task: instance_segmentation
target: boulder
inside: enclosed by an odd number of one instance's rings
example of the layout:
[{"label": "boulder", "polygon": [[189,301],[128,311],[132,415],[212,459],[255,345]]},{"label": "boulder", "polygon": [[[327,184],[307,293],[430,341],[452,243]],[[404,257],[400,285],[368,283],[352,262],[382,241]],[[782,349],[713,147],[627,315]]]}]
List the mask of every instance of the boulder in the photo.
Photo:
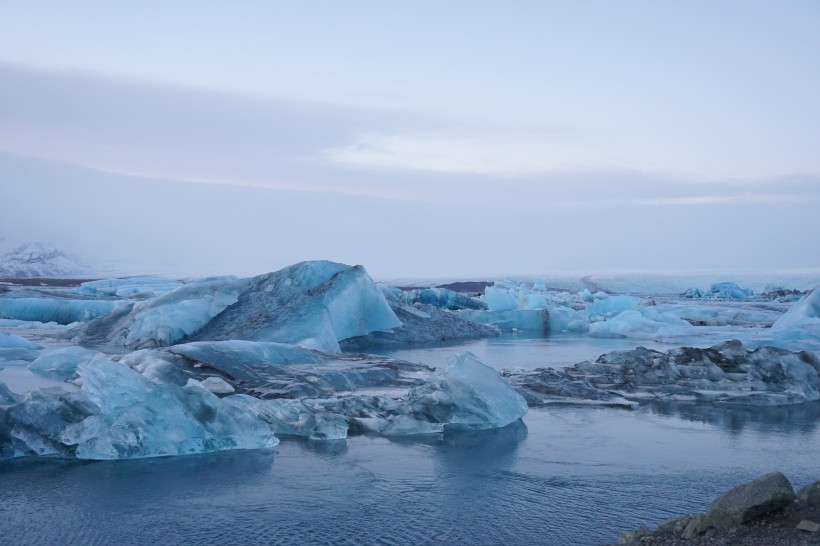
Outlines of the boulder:
[{"label": "boulder", "polygon": [[797,492],[797,500],[802,503],[809,505],[815,505],[820,504],[820,480],[804,487]]},{"label": "boulder", "polygon": [[745,484],[738,485],[716,499],[710,506],[706,516],[709,526],[722,530],[732,529],[743,523],[777,510],[782,509],[795,500],[795,494],[789,481],[781,472],[774,472],[759,477]]}]

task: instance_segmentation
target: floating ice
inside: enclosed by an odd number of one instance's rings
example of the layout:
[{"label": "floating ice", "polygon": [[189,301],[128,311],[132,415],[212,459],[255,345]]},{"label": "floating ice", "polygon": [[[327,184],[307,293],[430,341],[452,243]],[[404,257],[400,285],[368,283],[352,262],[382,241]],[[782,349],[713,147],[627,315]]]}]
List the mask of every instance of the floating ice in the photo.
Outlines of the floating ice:
[{"label": "floating ice", "polygon": [[486,287],[484,297],[489,311],[504,311],[513,310],[518,308],[518,303],[517,301],[508,290],[496,287]]},{"label": "floating ice", "polygon": [[0,361],[5,360],[34,360],[37,356],[42,348],[41,346],[31,342],[20,336],[4,332],[0,332]]},{"label": "floating ice", "polygon": [[140,348],[168,346],[196,332],[227,307],[236,302],[239,295],[248,285],[249,280],[237,280],[234,276],[204,279],[182,286],[155,299],[137,302],[129,312],[103,318],[88,324],[78,337],[79,343],[108,343],[134,349]]},{"label": "floating ice", "polygon": [[61,324],[89,321],[97,317],[110,314],[116,310],[130,307],[132,303],[126,302],[95,300],[68,300],[25,297],[21,298],[6,298],[0,299],[0,318],[28,321],[35,321],[43,323],[54,322]]},{"label": "floating ice", "polygon": [[459,316],[471,321],[484,324],[488,324],[500,329],[509,331],[516,330],[536,332],[541,335],[546,336],[550,331],[550,315],[548,311],[543,309],[514,309],[502,311],[460,311]]},{"label": "floating ice", "polygon": [[159,296],[182,286],[179,281],[161,278],[149,277],[133,277],[124,279],[118,278],[106,279],[84,282],[75,291],[76,293],[98,297],[141,298],[151,298]]},{"label": "floating ice", "polygon": [[411,305],[416,303],[427,304],[450,310],[469,309],[487,309],[487,304],[485,302],[445,288],[427,288],[407,291],[396,295],[405,303]]},{"label": "floating ice", "polygon": [[820,287],[813,290],[796,303],[774,323],[773,328],[778,329],[790,328],[811,323],[820,323]]},{"label": "floating ice", "polygon": [[523,417],[528,409],[526,401],[502,378],[496,370],[486,365],[470,353],[465,352],[450,358],[443,370],[439,370],[427,384],[414,389],[404,398],[399,401],[390,401],[376,398],[352,400],[348,411],[354,408],[354,422],[362,428],[389,435],[423,434],[453,430],[479,430],[505,427]]},{"label": "floating ice", "polygon": [[124,365],[104,360],[95,360],[77,368],[83,383],[81,392],[34,390],[21,403],[6,409],[0,423],[0,452],[6,456],[37,455],[70,456],[85,459],[117,459],[189,454],[231,449],[270,447],[279,443],[268,423],[217,397],[199,384],[194,383],[185,387],[155,384]]},{"label": "floating ice", "polygon": [[412,387],[420,385],[432,374],[432,370],[424,365],[373,355],[328,353],[280,343],[235,340],[219,342],[199,342],[177,345],[166,349],[138,351],[121,358],[122,362],[154,381],[183,385],[191,378],[201,381],[218,376],[240,392],[263,398],[335,397],[360,391],[404,394]]},{"label": "floating ice", "polygon": [[586,310],[586,314],[591,317],[595,318],[599,317],[608,318],[612,317],[622,312],[636,308],[641,302],[640,298],[632,296],[619,295],[600,300],[589,306]]},{"label": "floating ice", "polygon": [[71,346],[47,351],[42,354],[35,360],[28,365],[28,369],[37,374],[46,377],[62,379],[63,380],[68,379],[76,373],[78,366],[84,363],[89,362],[96,358],[103,356],[102,353],[75,346]]},{"label": "floating ice", "polygon": [[741,288],[736,282],[719,282],[711,285],[710,289],[707,292],[698,288],[693,288],[686,291],[682,295],[688,298],[706,298],[726,300],[746,300],[754,297],[754,291],[749,288]]},{"label": "floating ice", "polygon": [[192,340],[216,340],[239,339],[258,341],[274,341],[330,351],[340,351],[339,341],[401,326],[400,322],[387,303],[382,293],[361,266],[354,267],[326,261],[301,262],[276,272],[254,278],[238,298],[238,302],[218,315],[195,335]]},{"label": "floating ice", "polygon": [[[372,332],[364,336],[359,336],[340,341],[340,347],[344,350],[366,350],[374,347],[414,345],[436,343],[455,340],[474,339],[497,336],[500,332],[493,326],[478,323],[458,312],[452,312],[442,309],[439,305],[427,304],[419,302],[409,303],[414,299],[396,288],[379,285],[387,301],[402,325],[389,330]],[[453,302],[462,300],[452,299],[450,295],[445,295],[444,300]],[[471,298],[467,298],[474,302],[483,303]],[[455,307],[455,302],[449,307]],[[466,303],[461,307],[468,307]]]}]

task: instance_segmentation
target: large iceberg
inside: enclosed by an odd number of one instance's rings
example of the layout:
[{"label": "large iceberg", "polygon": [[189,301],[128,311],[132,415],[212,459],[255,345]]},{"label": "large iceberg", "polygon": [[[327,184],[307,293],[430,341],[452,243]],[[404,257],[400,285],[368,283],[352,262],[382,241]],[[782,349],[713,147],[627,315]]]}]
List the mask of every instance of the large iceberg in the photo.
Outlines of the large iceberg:
[{"label": "large iceberg", "polygon": [[278,442],[270,425],[256,416],[220,399],[196,382],[183,387],[154,383],[124,365],[107,360],[96,360],[79,366],[77,372],[82,381],[82,390],[76,393],[57,389],[43,389],[30,392],[21,403],[0,411],[0,454],[7,457],[30,455],[53,456],[71,456],[83,459],[117,459],[189,454],[231,449],[271,447]]},{"label": "large iceberg", "polygon": [[258,341],[274,341],[330,351],[340,351],[339,341],[401,326],[400,322],[364,268],[325,261],[299,263],[276,272],[253,278],[247,288],[239,296],[237,302],[223,311],[189,339],[193,341],[239,339]]}]

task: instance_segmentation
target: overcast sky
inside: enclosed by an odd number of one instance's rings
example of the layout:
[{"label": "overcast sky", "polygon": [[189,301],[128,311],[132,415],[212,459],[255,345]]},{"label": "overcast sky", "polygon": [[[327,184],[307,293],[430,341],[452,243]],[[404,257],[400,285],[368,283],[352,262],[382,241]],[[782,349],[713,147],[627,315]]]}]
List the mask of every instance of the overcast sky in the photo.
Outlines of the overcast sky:
[{"label": "overcast sky", "polygon": [[613,270],[742,270],[820,268],[820,46],[820,3],[814,1],[568,2],[212,2],[45,2],[0,1],[0,243],[4,248],[33,239],[53,243],[98,265],[123,271],[178,274],[261,273],[305,259],[324,258],[365,265],[375,277],[441,277]]}]

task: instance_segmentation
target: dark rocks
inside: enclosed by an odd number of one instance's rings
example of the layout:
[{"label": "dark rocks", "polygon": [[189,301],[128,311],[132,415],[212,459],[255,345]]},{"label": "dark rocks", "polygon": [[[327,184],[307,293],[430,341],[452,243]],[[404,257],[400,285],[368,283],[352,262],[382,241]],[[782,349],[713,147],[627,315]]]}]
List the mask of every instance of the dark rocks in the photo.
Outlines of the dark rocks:
[{"label": "dark rocks", "polygon": [[507,376],[531,405],[543,405],[561,400],[565,403],[582,403],[623,400],[704,402],[724,406],[780,406],[806,403],[820,399],[820,361],[809,352],[794,352],[772,347],[763,347],[753,350],[746,349],[739,341],[729,341],[706,349],[683,347],[662,352],[641,347],[627,351],[614,351],[603,355],[594,361],[585,361],[563,369],[540,369],[524,372],[508,372]]},{"label": "dark rocks", "polygon": [[708,525],[721,530],[727,530],[773,511],[780,510],[795,500],[795,496],[791,483],[781,472],[774,472],[757,478],[749,483],[738,485],[718,498],[711,504],[707,513]]},{"label": "dark rocks", "polygon": [[811,506],[820,505],[820,481],[817,481],[800,489],[797,494],[797,500],[802,503]]},{"label": "dark rocks", "polygon": [[781,472],[774,472],[735,487],[714,500],[705,514],[688,515],[661,523],[653,533],[642,526],[639,530],[622,533],[618,545],[645,546],[704,546],[708,545],[759,546],[799,545],[820,544],[820,505],[815,497],[820,489],[820,481],[804,487],[796,499],[790,481]]}]

